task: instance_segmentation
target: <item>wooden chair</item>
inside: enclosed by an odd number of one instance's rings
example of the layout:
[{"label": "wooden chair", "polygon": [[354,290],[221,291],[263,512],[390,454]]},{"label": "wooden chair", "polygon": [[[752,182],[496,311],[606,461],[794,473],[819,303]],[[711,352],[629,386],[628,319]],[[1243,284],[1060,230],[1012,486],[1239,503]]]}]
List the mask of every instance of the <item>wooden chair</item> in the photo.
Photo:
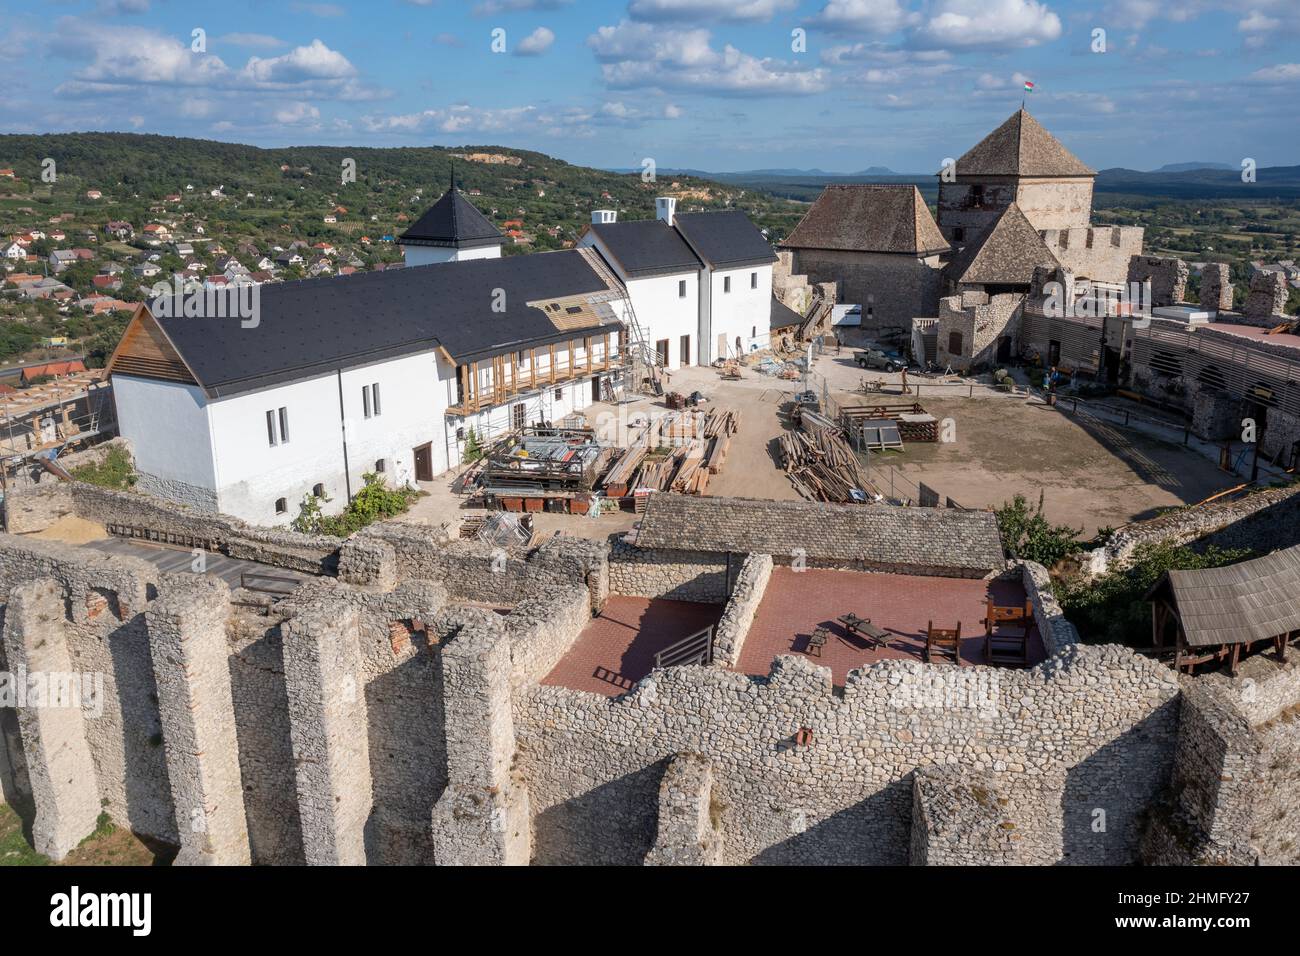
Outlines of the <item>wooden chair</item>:
[{"label": "wooden chair", "polygon": [[960,620],[955,629],[935,628],[932,621],[928,621],[927,630],[925,656],[926,662],[933,662],[936,653],[941,656],[949,654],[958,666],[962,665],[960,653],[961,629]]},{"label": "wooden chair", "polygon": [[826,627],[816,627],[809,637],[805,651],[811,655],[814,649],[816,650],[816,656],[820,657],[822,649],[826,643],[830,633]]},{"label": "wooden chair", "polygon": [[1028,637],[1033,624],[1032,603],[1027,599],[1022,606],[996,606],[991,598],[987,600],[985,624],[986,630],[984,644],[985,664],[1026,667],[1029,663]]}]

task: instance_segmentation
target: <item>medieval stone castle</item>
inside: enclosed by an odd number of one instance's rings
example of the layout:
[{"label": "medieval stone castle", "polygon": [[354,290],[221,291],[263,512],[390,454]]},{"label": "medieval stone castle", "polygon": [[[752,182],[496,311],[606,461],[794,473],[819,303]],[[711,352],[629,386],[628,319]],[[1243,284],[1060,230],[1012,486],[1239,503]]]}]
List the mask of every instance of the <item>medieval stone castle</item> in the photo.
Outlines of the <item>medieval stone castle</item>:
[{"label": "medieval stone castle", "polygon": [[[42,482],[7,495],[8,534],[0,535],[0,670],[30,706],[0,705],[0,796],[31,808],[35,849],[60,860],[91,832],[101,815],[176,850],[178,864],[1029,864],[1296,863],[1300,809],[1300,667],[1256,656],[1237,674],[1191,678],[1119,645],[1085,645],[1061,611],[1043,567],[1005,559],[992,514],[956,509],[861,507],[652,494],[636,533],[604,542],[558,535],[527,549],[440,538],[424,526],[380,522],[343,541],[253,525],[211,510],[75,482]],[[1080,325],[1077,336],[1037,305],[1053,278],[1078,292],[1143,278],[1171,305],[1180,301],[1185,271],[1141,256],[1142,231],[1090,225],[1092,174],[1022,110],[963,157],[941,186],[938,223],[912,187],[829,188],[790,238],[784,264],[861,302],[869,331],[912,336],[940,360],[971,364],[1037,348],[1060,362],[1105,364],[1109,349],[1137,376],[1167,374],[1173,349],[1123,322]],[[862,592],[948,596],[998,591],[1030,605],[1043,656],[1027,669],[885,659],[838,674],[812,656],[765,645],[764,616],[827,589]],[[591,672],[583,643],[596,614],[642,598],[712,605],[717,622],[690,658],[645,660],[635,681]],[[171,573],[148,561],[44,539],[40,533],[69,517],[193,553],[197,566]],[[1182,540],[1262,533],[1296,510],[1291,497],[1267,493],[1176,530]],[[278,599],[198,572],[206,555],[246,560],[301,580]],[[1235,373],[1202,379],[1190,399],[1206,421],[1237,398]],[[594,260],[574,254],[573,270],[587,283]],[[1274,440],[1282,443],[1290,407],[1278,407]],[[89,694],[78,676],[97,675],[103,686]]]}]

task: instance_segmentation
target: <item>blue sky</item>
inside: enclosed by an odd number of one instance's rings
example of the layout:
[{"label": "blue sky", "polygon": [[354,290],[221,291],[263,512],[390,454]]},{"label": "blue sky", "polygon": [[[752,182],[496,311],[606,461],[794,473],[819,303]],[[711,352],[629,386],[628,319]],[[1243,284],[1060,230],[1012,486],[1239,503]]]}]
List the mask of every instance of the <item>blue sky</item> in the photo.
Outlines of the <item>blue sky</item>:
[{"label": "blue sky", "polygon": [[1300,164],[1300,21],[1297,0],[558,0],[406,0],[190,3],[177,0],[0,0],[0,132],[115,130],[182,135],[256,144],[437,145],[491,144],[540,150],[578,164],[636,168],[648,156],[660,166],[724,170],[789,167],[852,171],[879,164],[905,172],[932,171],[969,147],[1026,99],[1030,110],[1094,169],[1120,165],[1143,169],[1194,159],[1236,163],[1249,156],[1262,166]]}]

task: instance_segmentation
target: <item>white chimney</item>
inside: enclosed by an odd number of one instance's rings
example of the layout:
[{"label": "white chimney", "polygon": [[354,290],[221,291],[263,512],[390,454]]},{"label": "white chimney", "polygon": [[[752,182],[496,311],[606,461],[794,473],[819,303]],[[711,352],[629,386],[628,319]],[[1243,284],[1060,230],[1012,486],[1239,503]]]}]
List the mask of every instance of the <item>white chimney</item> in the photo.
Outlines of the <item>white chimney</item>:
[{"label": "white chimney", "polygon": [[606,224],[615,223],[617,214],[616,210],[602,209],[597,209],[592,212],[591,220],[592,224]]},{"label": "white chimney", "polygon": [[658,197],[656,200],[656,215],[658,219],[663,221],[670,226],[674,225],[675,208],[677,200],[673,197]]}]

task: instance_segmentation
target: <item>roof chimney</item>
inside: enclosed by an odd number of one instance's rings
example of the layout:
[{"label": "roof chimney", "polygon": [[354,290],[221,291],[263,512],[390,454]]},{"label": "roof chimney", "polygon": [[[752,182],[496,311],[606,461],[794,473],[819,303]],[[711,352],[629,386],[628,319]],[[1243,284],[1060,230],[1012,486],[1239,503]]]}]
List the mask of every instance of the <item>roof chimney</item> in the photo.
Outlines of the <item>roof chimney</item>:
[{"label": "roof chimney", "polygon": [[597,210],[593,210],[591,220],[592,224],[607,224],[616,222],[617,211],[602,208]]},{"label": "roof chimney", "polygon": [[663,221],[670,226],[674,225],[675,208],[677,200],[673,197],[658,197],[656,200],[656,215],[658,219]]}]

